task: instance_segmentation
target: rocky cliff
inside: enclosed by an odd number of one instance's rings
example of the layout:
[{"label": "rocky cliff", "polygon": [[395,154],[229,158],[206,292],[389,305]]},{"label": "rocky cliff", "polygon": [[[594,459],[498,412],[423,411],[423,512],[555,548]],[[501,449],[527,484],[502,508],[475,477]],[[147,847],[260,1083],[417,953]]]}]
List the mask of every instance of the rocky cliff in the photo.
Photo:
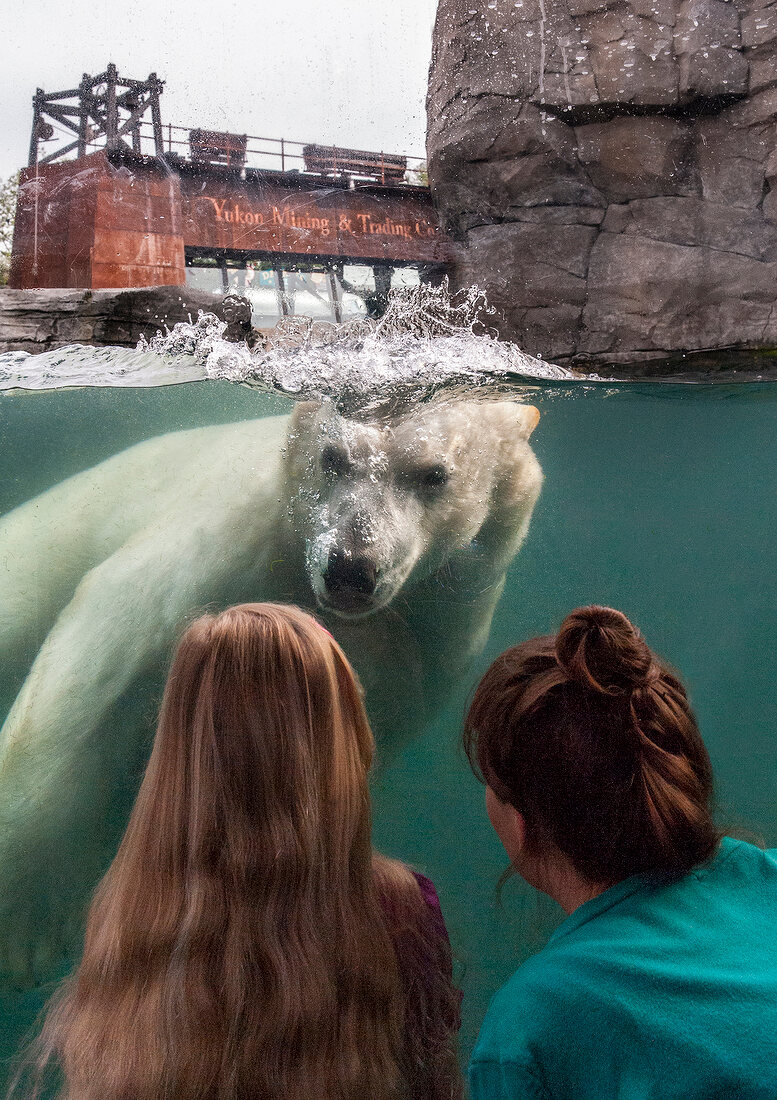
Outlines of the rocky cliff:
[{"label": "rocky cliff", "polygon": [[730,347],[777,347],[777,0],[439,0],[428,96],[428,159],[431,187],[444,224],[463,245],[453,280],[460,285],[477,282],[502,314],[501,334],[521,343],[528,352],[563,361],[619,364],[657,358],[679,352]]}]

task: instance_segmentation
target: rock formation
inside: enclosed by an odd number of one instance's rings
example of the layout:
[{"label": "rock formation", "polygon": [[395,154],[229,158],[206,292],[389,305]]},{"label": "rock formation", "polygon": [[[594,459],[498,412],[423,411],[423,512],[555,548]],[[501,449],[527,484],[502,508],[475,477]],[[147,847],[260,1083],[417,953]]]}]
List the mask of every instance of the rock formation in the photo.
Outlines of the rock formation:
[{"label": "rock formation", "polygon": [[702,349],[777,347],[777,0],[439,0],[428,96],[428,167],[433,194],[445,227],[463,243],[453,282],[483,286],[502,317],[500,332],[534,354],[562,361],[620,364]]},{"label": "rock formation", "polygon": [[140,336],[152,337],[158,331],[197,316],[198,310],[220,313],[221,298],[187,287],[159,287],[134,290],[11,290],[0,287],[0,352],[20,350],[36,353],[71,344],[135,346]]}]

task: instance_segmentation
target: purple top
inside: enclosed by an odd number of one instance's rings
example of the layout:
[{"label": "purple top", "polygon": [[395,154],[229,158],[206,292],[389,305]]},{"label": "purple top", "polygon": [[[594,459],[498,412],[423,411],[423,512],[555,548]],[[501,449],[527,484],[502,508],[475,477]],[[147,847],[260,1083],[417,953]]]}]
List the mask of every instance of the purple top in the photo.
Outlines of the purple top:
[{"label": "purple top", "polygon": [[405,1010],[405,1056],[410,1100],[442,1100],[459,1095],[457,1071],[451,1068],[455,1033],[459,1030],[461,994],[453,985],[451,948],[437,893],[432,882],[423,875],[412,871],[425,905],[419,907],[417,898],[411,898],[404,892],[383,894],[382,900],[387,925],[396,953],[404,992]]},{"label": "purple top", "polygon": [[[397,945],[406,986],[409,992],[416,981],[423,992],[424,1000],[434,993],[436,976],[441,972],[453,986],[452,955],[449,936],[436,889],[431,880],[422,874],[412,870],[428,910],[429,924],[422,937],[425,946],[420,952],[416,949],[411,950],[410,958],[404,956],[401,940]],[[460,1007],[463,995],[461,990],[455,990],[455,1007],[443,1012],[443,1023],[450,1030],[455,1032],[459,1030],[461,1023]],[[415,970],[415,974],[409,972],[408,965]]]},{"label": "purple top", "polygon": [[418,872],[412,871],[413,875],[418,883],[424,900],[429,908],[432,925],[442,941],[449,943],[449,937],[441,909],[439,898],[434,885],[430,879]]}]

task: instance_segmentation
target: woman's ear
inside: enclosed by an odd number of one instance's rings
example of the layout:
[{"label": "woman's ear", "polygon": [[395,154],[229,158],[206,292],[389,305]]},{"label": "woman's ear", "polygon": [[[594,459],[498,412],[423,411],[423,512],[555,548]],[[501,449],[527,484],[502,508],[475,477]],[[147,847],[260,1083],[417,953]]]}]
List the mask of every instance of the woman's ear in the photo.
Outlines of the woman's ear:
[{"label": "woman's ear", "polygon": [[486,786],[486,806],[489,819],[503,846],[512,864],[518,866],[525,848],[526,840],[526,827],[524,815],[509,803],[502,802],[490,786]]}]

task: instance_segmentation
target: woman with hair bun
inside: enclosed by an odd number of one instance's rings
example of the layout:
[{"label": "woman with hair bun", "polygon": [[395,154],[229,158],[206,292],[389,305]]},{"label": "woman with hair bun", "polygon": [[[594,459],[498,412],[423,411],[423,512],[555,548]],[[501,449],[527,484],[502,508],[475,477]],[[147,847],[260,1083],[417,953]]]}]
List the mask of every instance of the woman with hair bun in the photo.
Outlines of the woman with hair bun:
[{"label": "woman with hair bun", "polygon": [[82,961],[51,1004],[36,1054],[17,1083],[18,1091],[36,1095],[51,1082],[61,1100],[454,1100],[462,1094],[454,1046],[460,1003],[452,984],[450,947],[433,885],[401,863],[380,856],[371,848],[368,776],[374,745],[356,676],[337,642],[314,618],[292,606],[248,603],[195,621],[181,639],[170,671],[151,758],[118,853],[97,890],[89,912]]},{"label": "woman with hair bun", "polygon": [[517,872],[531,885],[555,899],[568,915],[542,950],[523,964],[492,1000],[470,1066],[471,1100],[705,1100],[777,1098],[777,850],[768,852],[717,833],[710,810],[713,771],[680,678],[650,650],[629,620],[617,610],[593,606],[572,611],[555,636],[536,638],[507,650],[492,664],[477,688],[465,722],[465,743],[473,769],[485,781],[487,813]]}]

